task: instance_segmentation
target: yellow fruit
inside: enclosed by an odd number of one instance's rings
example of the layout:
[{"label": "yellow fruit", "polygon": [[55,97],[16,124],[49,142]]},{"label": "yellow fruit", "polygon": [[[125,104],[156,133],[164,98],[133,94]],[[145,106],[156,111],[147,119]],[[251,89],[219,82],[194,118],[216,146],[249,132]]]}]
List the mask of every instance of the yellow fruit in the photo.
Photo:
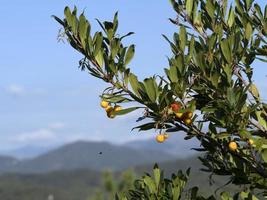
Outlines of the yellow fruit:
[{"label": "yellow fruit", "polygon": [[237,143],[233,141],[229,143],[229,149],[232,151],[236,151],[237,149]]},{"label": "yellow fruit", "polygon": [[165,133],[163,135],[165,139],[168,139],[169,138],[169,134]]},{"label": "yellow fruit", "polygon": [[107,106],[105,109],[108,114],[110,112],[113,111],[113,107],[111,106]]},{"label": "yellow fruit", "polygon": [[175,113],[176,118],[181,119],[183,115],[183,113],[177,112],[179,113]]},{"label": "yellow fruit", "polygon": [[109,111],[111,112],[107,112],[107,113],[108,118],[112,118],[111,119],[115,118],[116,115],[115,114],[113,110]]},{"label": "yellow fruit", "polygon": [[187,111],[189,112],[185,112],[183,115],[183,118],[192,118],[193,114],[191,111]]},{"label": "yellow fruit", "polygon": [[251,139],[249,139],[248,142],[251,146],[252,145],[254,144],[254,141]]},{"label": "yellow fruit", "polygon": [[100,104],[102,108],[106,108],[110,105],[109,104],[108,102],[103,100],[103,102],[102,100]]},{"label": "yellow fruit", "polygon": [[156,141],[159,143],[163,143],[165,140],[165,138],[163,134],[159,134],[158,136],[157,134]]},{"label": "yellow fruit", "polygon": [[122,110],[122,107],[120,106],[115,106],[114,109],[115,112],[118,112]]},{"label": "yellow fruit", "polygon": [[186,125],[190,125],[192,122],[193,121],[189,118],[184,118],[183,121]]}]

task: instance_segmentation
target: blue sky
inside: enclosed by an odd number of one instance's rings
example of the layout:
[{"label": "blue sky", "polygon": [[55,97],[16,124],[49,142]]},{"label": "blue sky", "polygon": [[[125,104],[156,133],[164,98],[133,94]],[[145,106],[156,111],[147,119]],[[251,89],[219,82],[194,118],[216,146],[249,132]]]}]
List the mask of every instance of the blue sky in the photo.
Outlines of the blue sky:
[{"label": "blue sky", "polygon": [[[0,149],[14,148],[30,144],[39,145],[53,145],[73,141],[78,139],[97,140],[106,140],[117,143],[135,139],[144,139],[152,135],[147,133],[138,133],[129,131],[135,124],[136,114],[111,120],[107,119],[105,113],[99,106],[99,95],[106,85],[85,73],[78,70],[78,62],[81,56],[72,50],[69,45],[57,42],[57,37],[59,26],[51,17],[52,14],[63,17],[63,10],[66,5],[73,7],[74,3],[81,10],[85,9],[86,16],[92,21],[94,31],[99,29],[94,19],[107,20],[112,19],[114,13],[118,10],[120,23],[119,32],[123,34],[133,30],[136,34],[126,41],[128,43],[136,43],[136,55],[131,67],[135,73],[142,78],[157,73],[162,73],[162,68],[167,66],[166,56],[170,53],[168,45],[162,38],[161,33],[171,36],[176,28],[168,22],[168,18],[175,16],[167,0],[161,1],[145,0],[147,1],[126,0],[93,0],[89,1],[79,0],[36,1],[32,0],[17,1],[2,0],[0,10],[1,31],[0,36],[0,119],[1,123],[0,130]],[[266,91],[266,82],[267,68],[265,63],[256,63],[255,67],[256,71],[254,81],[260,85],[260,89]],[[257,2],[263,5],[263,0]]]}]

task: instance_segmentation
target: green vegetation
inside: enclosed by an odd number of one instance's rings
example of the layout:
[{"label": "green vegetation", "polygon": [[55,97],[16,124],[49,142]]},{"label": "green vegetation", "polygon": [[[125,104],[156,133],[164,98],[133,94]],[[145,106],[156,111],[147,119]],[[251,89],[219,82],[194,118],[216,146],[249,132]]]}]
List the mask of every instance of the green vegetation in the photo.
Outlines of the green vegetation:
[{"label": "green vegetation", "polygon": [[[155,129],[160,133],[155,139],[161,143],[168,139],[168,133],[183,131],[186,135],[185,139],[197,139],[202,147],[195,150],[204,152],[201,161],[208,173],[224,176],[230,176],[230,183],[240,186],[247,185],[248,191],[236,195],[234,199],[257,199],[249,193],[257,189],[264,193],[267,189],[267,104],[263,102],[256,86],[253,82],[253,70],[252,65],[255,60],[266,61],[267,51],[267,5],[263,11],[259,5],[252,0],[235,0],[235,4],[229,5],[227,0],[223,1],[209,0],[170,0],[172,7],[178,16],[170,21],[179,28],[179,32],[174,34],[172,40],[164,36],[169,44],[173,54],[168,58],[169,66],[164,69],[165,76],[155,75],[147,78],[142,81],[130,70],[129,66],[136,50],[134,45],[124,46],[122,41],[133,32],[131,32],[123,36],[117,33],[118,25],[118,13],[115,14],[113,21],[98,22],[102,30],[92,34],[90,24],[83,13],[78,17],[76,8],[71,11],[67,6],[64,11],[65,18],[61,20],[55,16],[56,21],[63,27],[67,40],[73,48],[82,54],[83,58],[80,62],[81,70],[87,70],[93,76],[111,85],[101,94],[102,107],[106,109],[107,116],[112,119],[121,115],[125,115],[138,109],[142,109],[144,114],[140,119],[147,119],[146,123],[134,127],[140,131]],[[128,197],[123,196],[116,199],[180,199],[179,191],[183,191],[188,174],[184,175],[178,174],[168,180],[161,178],[158,171],[153,180],[146,176],[139,180],[139,184],[129,191]],[[233,199],[225,193],[221,193],[221,200]],[[205,199],[195,194],[188,199]],[[119,105],[126,105],[122,109],[116,110]],[[128,103],[135,104],[133,108]],[[208,127],[207,131],[202,127]]]},{"label": "green vegetation", "polygon": [[[114,172],[107,171],[101,172],[89,170],[78,170],[58,171],[41,174],[8,174],[0,176],[0,199],[21,200],[47,200],[48,194],[53,194],[56,200],[104,200],[109,200],[112,195],[114,196],[116,192],[124,192],[134,187],[133,182],[136,177],[141,177],[146,172],[152,173],[153,165],[152,163],[147,165],[138,166],[130,170]],[[223,187],[229,180],[230,177],[213,176],[211,180],[210,179],[207,173],[199,171],[202,163],[195,157],[191,157],[183,160],[171,161],[160,163],[158,164],[164,171],[165,177],[171,177],[172,173],[177,171],[177,168],[182,169],[184,172],[188,167],[192,166],[186,190],[194,186],[201,186],[199,193],[205,196],[210,195],[210,192],[222,187],[219,191],[225,190],[233,193],[242,189],[241,188],[230,185]],[[209,183],[210,181],[215,183],[211,186]]]}]

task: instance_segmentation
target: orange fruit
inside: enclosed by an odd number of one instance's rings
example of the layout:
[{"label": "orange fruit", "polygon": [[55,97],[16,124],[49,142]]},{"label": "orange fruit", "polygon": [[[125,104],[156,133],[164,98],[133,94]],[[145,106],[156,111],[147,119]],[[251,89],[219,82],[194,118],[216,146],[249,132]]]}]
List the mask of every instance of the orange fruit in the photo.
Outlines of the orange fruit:
[{"label": "orange fruit", "polygon": [[109,105],[105,108],[105,109],[108,114],[110,112],[113,111],[113,107]]},{"label": "orange fruit", "polygon": [[183,115],[183,113],[178,112],[176,113],[175,114],[176,118],[181,119]]},{"label": "orange fruit", "polygon": [[179,111],[181,107],[181,103],[177,102],[173,102],[175,103],[172,103],[170,107],[171,107],[171,108],[174,112],[178,112]]},{"label": "orange fruit", "polygon": [[251,146],[252,145],[254,144],[254,141],[251,139],[249,139],[248,142]]},{"label": "orange fruit", "polygon": [[115,113],[113,109],[108,112],[107,113],[108,118],[112,118],[111,119],[115,118],[116,114],[115,116]]},{"label": "orange fruit", "polygon": [[188,119],[192,118],[193,114],[191,111],[187,111],[189,112],[185,112],[183,115],[184,118],[188,118]]},{"label": "orange fruit", "polygon": [[232,151],[236,151],[238,146],[237,147],[237,143],[233,141],[229,143],[229,149]]},{"label": "orange fruit", "polygon": [[163,134],[160,134],[156,136],[156,141],[159,143],[163,143],[165,140],[165,138]]},{"label": "orange fruit", "polygon": [[183,121],[186,125],[190,125],[192,122],[193,121],[189,118],[184,118]]},{"label": "orange fruit", "polygon": [[117,105],[114,107],[114,111],[117,112],[121,111],[122,109],[122,107]]},{"label": "orange fruit", "polygon": [[108,102],[103,100],[103,102],[102,100],[100,104],[102,108],[106,108],[110,105],[109,104]]}]

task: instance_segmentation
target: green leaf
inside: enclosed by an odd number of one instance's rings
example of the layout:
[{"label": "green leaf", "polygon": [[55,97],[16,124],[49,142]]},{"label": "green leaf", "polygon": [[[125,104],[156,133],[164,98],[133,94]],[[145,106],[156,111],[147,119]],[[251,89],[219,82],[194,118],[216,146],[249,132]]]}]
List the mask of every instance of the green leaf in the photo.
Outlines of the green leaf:
[{"label": "green leaf", "polygon": [[263,14],[261,10],[261,7],[257,4],[255,4],[254,7],[255,10],[259,16],[261,20],[265,19],[263,18]]},{"label": "green leaf", "polygon": [[149,123],[143,124],[139,126],[133,128],[132,130],[137,129],[139,129],[139,131],[144,131],[152,129],[156,128],[155,127],[155,122],[151,122]]},{"label": "green leaf", "polygon": [[184,26],[181,26],[180,29],[179,37],[180,41],[180,47],[181,51],[183,51],[184,52],[187,41],[187,35],[186,30]]},{"label": "green leaf", "polygon": [[102,99],[111,103],[122,103],[131,102],[132,100],[123,96],[124,95],[114,95],[116,96],[110,95],[105,95],[101,96]]},{"label": "green leaf", "polygon": [[152,192],[152,194],[156,192],[156,187],[155,183],[151,177],[147,176],[145,176],[144,181],[144,182],[148,187],[150,191],[151,194]]},{"label": "green leaf", "polygon": [[99,53],[95,56],[95,59],[100,67],[102,67],[104,63],[104,59],[102,50],[101,50],[97,52]]},{"label": "green leaf", "polygon": [[251,84],[249,88],[249,89],[253,96],[259,100],[260,94],[259,96],[259,92],[255,84]]},{"label": "green leaf", "polygon": [[178,72],[177,67],[173,66],[171,66],[169,70],[169,80],[170,78],[171,82],[175,83],[178,82],[178,75],[177,77]]},{"label": "green leaf", "polygon": [[68,24],[72,31],[75,36],[77,33],[77,29],[78,25],[77,23],[77,19],[75,15],[76,11],[75,12],[76,8],[74,10],[72,14],[69,8],[70,7],[65,7],[64,13]]},{"label": "green leaf", "polygon": [[213,0],[207,0],[205,8],[208,13],[208,14],[212,20],[212,22],[214,18],[215,8],[213,2]]},{"label": "green leaf", "polygon": [[136,46],[132,45],[128,48],[125,58],[125,65],[128,65],[132,59],[134,55],[135,51],[135,47]]},{"label": "green leaf", "polygon": [[188,16],[190,17],[192,12],[193,6],[193,4],[194,0],[186,0],[186,11]]},{"label": "green leaf", "polygon": [[96,33],[94,39],[95,37],[95,41],[94,46],[95,44],[94,53],[93,51],[94,55],[94,57],[95,55],[96,57],[99,52],[102,46],[103,41],[103,37],[101,32],[98,32]]},{"label": "green leaf", "polygon": [[78,26],[79,36],[81,40],[83,48],[85,49],[86,47],[87,34],[90,32],[90,26],[88,22],[83,14],[81,14],[79,18],[79,22]]},{"label": "green leaf", "polygon": [[148,96],[151,101],[151,102],[155,102],[157,98],[157,88],[155,88],[155,82],[154,78],[148,78],[144,80],[144,85]]},{"label": "green leaf", "polygon": [[57,22],[63,26],[65,26],[64,20],[63,22],[61,19],[54,15],[51,16],[57,21]]},{"label": "green leaf", "polygon": [[120,111],[115,112],[116,115],[124,115],[134,111],[140,108],[141,107],[132,107],[130,108],[124,109]]},{"label": "green leaf", "polygon": [[124,38],[129,36],[133,34],[134,34],[134,32],[131,32],[127,33],[128,34],[121,36],[123,37],[118,38],[121,40],[124,39]]},{"label": "green leaf", "polygon": [[223,39],[220,43],[221,50],[223,54],[224,57],[229,64],[231,63],[232,59],[230,46],[229,42],[225,39]]},{"label": "green leaf", "polygon": [[253,30],[251,24],[248,22],[245,29],[245,37],[248,41],[250,39],[253,32]]},{"label": "green leaf", "polygon": [[118,26],[119,22],[118,24],[118,12],[116,12],[113,19],[113,32],[116,33]]},{"label": "green leaf", "polygon": [[257,119],[260,125],[263,126],[267,131],[267,121],[261,116],[262,112],[261,111],[257,111],[256,113]]},{"label": "green leaf", "polygon": [[158,188],[160,183],[161,177],[161,172],[157,165],[156,166],[155,164],[154,169],[153,171],[155,180],[156,188]]},{"label": "green leaf", "polygon": [[267,149],[264,149],[261,153],[262,158],[266,164],[267,162]]},{"label": "green leaf", "polygon": [[220,196],[221,196],[221,200],[233,200],[232,196],[231,198],[230,195],[226,192],[222,192]]},{"label": "green leaf", "polygon": [[230,28],[232,27],[235,21],[235,13],[233,7],[231,6],[229,11],[229,15],[228,18],[227,23]]},{"label": "green leaf", "polygon": [[137,78],[138,77],[133,74],[131,72],[129,76],[129,81],[131,86],[133,90],[136,95],[140,96],[139,90],[140,88],[139,83]]}]

